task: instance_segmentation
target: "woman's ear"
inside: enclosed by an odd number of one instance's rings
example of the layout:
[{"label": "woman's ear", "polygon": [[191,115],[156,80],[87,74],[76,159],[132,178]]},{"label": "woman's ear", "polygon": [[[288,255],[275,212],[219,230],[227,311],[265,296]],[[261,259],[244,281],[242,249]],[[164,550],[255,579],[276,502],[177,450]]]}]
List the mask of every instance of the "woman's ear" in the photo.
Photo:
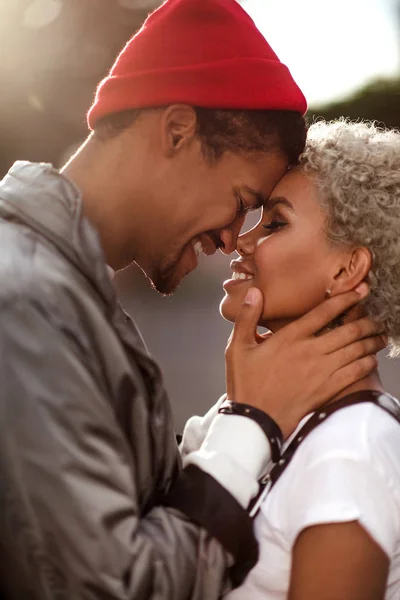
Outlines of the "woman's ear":
[{"label": "woman's ear", "polygon": [[342,293],[352,290],[366,278],[370,270],[372,263],[372,256],[370,250],[365,247],[358,247],[349,250],[342,258],[340,265],[337,269],[332,282],[331,289],[332,295],[336,295]]}]

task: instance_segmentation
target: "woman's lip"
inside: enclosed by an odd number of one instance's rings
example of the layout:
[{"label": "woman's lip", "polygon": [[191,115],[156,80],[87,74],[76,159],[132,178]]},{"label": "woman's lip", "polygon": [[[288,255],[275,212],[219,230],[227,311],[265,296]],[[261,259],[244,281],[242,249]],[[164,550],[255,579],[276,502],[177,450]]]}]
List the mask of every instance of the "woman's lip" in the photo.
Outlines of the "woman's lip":
[{"label": "woman's lip", "polygon": [[250,283],[255,280],[252,278],[250,279],[231,279],[224,281],[223,285],[223,289],[228,289],[237,285],[245,283]]},{"label": "woman's lip", "polygon": [[254,274],[251,269],[251,265],[241,259],[236,259],[232,261],[231,260],[230,267],[233,273],[243,273],[254,277]]}]

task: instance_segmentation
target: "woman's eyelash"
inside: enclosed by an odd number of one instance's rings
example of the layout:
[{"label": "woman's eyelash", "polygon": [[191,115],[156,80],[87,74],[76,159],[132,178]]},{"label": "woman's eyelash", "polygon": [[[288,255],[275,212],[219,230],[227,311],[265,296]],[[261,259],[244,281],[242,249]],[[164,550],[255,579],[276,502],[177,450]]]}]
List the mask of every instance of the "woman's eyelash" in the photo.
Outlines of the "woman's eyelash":
[{"label": "woman's eyelash", "polygon": [[275,220],[273,220],[268,223],[264,224],[263,222],[262,227],[269,230],[272,230],[280,228],[286,225],[287,225],[287,223],[282,221]]}]

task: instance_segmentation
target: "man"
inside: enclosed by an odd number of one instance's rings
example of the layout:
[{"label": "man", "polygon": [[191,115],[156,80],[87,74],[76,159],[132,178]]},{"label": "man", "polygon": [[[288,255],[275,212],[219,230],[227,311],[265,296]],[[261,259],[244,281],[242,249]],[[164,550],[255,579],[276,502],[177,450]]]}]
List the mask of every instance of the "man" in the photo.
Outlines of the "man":
[{"label": "man", "polygon": [[[301,151],[305,136],[305,100],[295,82],[235,0],[167,0],[123,50],[109,75],[100,86],[88,120],[94,132],[61,174],[50,166],[17,163],[0,185],[0,234],[3,248],[0,263],[0,475],[1,481],[0,510],[1,592],[17,600],[46,598],[217,599],[226,587],[239,584],[258,558],[248,508],[271,456],[270,431],[278,431],[268,412],[288,435],[302,416],[348,382],[363,376],[374,364],[373,353],[384,347],[376,325],[364,319],[325,336],[323,342],[311,334],[356,302],[366,290],[333,299],[305,319],[302,327],[286,328],[266,345],[256,340],[255,326],[262,299],[252,290],[238,318],[228,352],[228,394],[240,406],[247,404],[257,408],[246,416],[220,415],[200,449],[187,457],[187,467],[181,471],[169,407],[158,367],[148,355],[134,324],[117,303],[106,266],[116,270],[136,261],[161,293],[171,293],[185,275],[196,267],[198,252],[233,251],[246,211],[260,205]],[[329,379],[329,390],[321,387]]]}]

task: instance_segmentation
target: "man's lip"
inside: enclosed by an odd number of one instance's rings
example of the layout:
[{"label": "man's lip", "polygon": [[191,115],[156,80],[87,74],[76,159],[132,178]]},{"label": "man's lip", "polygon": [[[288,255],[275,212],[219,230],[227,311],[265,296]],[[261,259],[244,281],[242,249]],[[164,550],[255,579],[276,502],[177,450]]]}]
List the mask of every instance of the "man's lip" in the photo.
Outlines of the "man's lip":
[{"label": "man's lip", "polygon": [[203,253],[207,255],[211,255],[215,253],[218,247],[218,241],[212,233],[208,232],[209,233],[203,233],[196,236],[192,239],[192,244],[197,242],[201,243]]},{"label": "man's lip", "polygon": [[230,267],[233,272],[242,273],[253,276],[255,275],[253,271],[250,270],[246,264],[241,261],[236,259],[236,260],[231,261],[230,266]]}]

